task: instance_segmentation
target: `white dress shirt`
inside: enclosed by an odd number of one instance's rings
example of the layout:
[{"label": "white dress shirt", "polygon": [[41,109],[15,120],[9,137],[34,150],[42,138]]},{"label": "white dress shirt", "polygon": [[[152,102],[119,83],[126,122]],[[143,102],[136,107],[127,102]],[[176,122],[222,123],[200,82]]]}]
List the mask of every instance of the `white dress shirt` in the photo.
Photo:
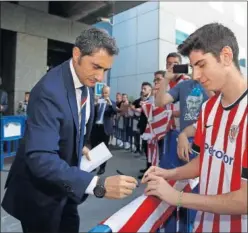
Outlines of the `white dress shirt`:
[{"label": "white dress shirt", "polygon": [[[70,69],[72,74],[75,91],[76,96],[78,113],[79,125],[79,129],[80,131],[81,119],[81,93],[82,95],[81,87],[83,86],[79,80],[72,63],[72,60],[70,60]],[[90,99],[89,90],[87,87],[88,95],[86,103],[86,112],[85,127],[84,134],[86,134],[86,125],[90,117]],[[98,178],[99,177],[95,176],[90,183],[85,192],[86,194],[90,194],[93,195],[93,190],[95,187],[97,183]]]},{"label": "white dress shirt", "polygon": [[[76,97],[77,103],[78,114],[79,124],[79,129],[80,131],[81,119],[81,98],[82,92],[81,87],[83,86],[79,80],[78,76],[77,76],[74,68],[72,62],[72,60],[70,60],[70,67],[73,79],[75,90]],[[88,95],[86,103],[86,112],[85,127],[84,134],[86,134],[86,125],[90,117],[90,102],[89,89],[87,88]]]}]

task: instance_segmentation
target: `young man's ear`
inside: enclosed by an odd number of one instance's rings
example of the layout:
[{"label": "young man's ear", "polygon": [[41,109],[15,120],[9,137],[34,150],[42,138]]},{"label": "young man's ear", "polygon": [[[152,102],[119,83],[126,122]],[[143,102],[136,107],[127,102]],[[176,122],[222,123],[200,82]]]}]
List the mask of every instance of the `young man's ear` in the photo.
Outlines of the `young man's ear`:
[{"label": "young man's ear", "polygon": [[220,58],[222,62],[225,66],[230,66],[232,64],[233,60],[233,54],[232,50],[229,46],[225,46],[222,50],[220,56]]}]

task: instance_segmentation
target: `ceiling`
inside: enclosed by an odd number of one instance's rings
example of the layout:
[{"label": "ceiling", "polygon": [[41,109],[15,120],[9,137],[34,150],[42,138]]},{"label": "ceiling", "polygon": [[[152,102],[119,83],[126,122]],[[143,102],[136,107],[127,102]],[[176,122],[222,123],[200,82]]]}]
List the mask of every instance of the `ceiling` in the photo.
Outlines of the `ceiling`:
[{"label": "ceiling", "polygon": [[49,13],[52,14],[71,19],[72,20],[82,22],[90,25],[98,22],[100,17],[105,17],[109,18],[116,14],[117,14],[134,7],[147,1],[49,1]]}]

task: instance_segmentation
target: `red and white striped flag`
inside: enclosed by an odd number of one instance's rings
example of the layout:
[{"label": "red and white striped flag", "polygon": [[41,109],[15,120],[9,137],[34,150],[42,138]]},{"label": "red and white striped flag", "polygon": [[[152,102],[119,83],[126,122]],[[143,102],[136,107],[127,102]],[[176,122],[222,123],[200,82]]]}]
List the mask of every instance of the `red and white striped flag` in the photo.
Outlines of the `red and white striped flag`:
[{"label": "red and white striped flag", "polygon": [[[157,198],[152,196],[141,195],[141,196],[135,199],[127,205],[122,208],[110,217],[100,223],[106,225],[111,228],[112,232],[155,232],[163,225],[173,212],[176,208],[175,206],[171,206]],[[185,180],[186,181],[170,181],[169,183],[175,188],[180,191],[183,190],[189,192],[199,183],[196,180],[193,185],[189,181]]]},{"label": "red and white striped flag", "polygon": [[148,120],[148,125],[147,123],[146,129],[142,137],[143,140],[147,140],[148,146],[148,162],[156,166],[159,164],[159,155],[158,140],[164,138],[169,128],[170,119],[171,119],[172,112],[171,110],[167,110],[161,107],[157,107],[153,104],[149,102],[147,102],[142,105],[142,109]]}]

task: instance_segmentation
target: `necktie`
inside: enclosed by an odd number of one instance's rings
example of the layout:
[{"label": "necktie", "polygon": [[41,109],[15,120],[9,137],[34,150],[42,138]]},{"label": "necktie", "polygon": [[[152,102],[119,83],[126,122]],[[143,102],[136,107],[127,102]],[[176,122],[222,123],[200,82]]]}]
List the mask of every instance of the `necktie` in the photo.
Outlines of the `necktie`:
[{"label": "necktie", "polygon": [[85,123],[86,121],[86,107],[87,97],[88,93],[87,88],[88,87],[84,86],[82,87],[81,88],[82,92],[81,97],[81,115],[80,132],[80,138],[78,151],[79,158],[81,158],[82,150],[84,142]]}]

